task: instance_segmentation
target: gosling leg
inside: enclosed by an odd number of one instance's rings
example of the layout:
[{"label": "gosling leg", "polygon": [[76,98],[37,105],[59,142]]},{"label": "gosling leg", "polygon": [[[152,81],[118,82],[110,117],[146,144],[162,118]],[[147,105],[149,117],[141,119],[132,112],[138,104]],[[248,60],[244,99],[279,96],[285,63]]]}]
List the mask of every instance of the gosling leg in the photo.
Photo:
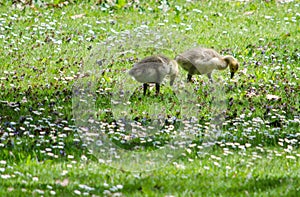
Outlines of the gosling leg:
[{"label": "gosling leg", "polygon": [[147,91],[148,85],[149,84],[144,83],[143,86],[143,95],[145,96]]},{"label": "gosling leg", "polygon": [[156,95],[159,95],[160,89],[160,84],[159,83],[155,83],[156,87]]},{"label": "gosling leg", "polygon": [[208,77],[210,82],[213,83],[213,82],[211,74],[213,73],[208,73],[207,75]]},{"label": "gosling leg", "polygon": [[192,76],[193,75],[189,74],[187,76],[187,82],[192,82]]}]

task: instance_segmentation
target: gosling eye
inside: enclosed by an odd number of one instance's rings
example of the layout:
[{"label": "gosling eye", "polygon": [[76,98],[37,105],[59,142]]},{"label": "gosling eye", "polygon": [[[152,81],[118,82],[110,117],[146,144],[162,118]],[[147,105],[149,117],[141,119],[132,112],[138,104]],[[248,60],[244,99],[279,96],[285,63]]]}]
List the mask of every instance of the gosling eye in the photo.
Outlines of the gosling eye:
[{"label": "gosling eye", "polygon": [[239,66],[239,64],[233,64],[232,66],[232,70],[230,71],[235,72],[238,70]]},{"label": "gosling eye", "polygon": [[235,72],[235,68],[233,64],[230,68],[231,73],[232,72]]}]

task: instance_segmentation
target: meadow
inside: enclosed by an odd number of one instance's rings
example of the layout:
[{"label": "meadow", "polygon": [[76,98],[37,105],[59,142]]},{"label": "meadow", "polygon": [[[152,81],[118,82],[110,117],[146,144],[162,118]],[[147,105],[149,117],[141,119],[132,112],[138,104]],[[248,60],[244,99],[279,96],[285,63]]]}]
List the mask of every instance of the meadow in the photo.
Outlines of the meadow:
[{"label": "meadow", "polygon": [[[300,72],[300,3],[292,0],[246,1],[197,1],[189,0],[169,1],[165,0],[157,1],[37,1],[24,1],[0,1],[0,192],[0,196],[285,196],[300,196],[300,128],[299,82]],[[153,86],[148,96],[143,96],[141,85],[124,76],[134,63],[146,56],[161,53],[173,58],[178,54],[194,46],[213,48],[224,55],[233,55],[240,63],[240,68],[231,81],[229,70],[214,72],[215,83],[211,84],[206,76],[193,76],[193,83],[186,83],[186,72],[182,68],[173,88],[166,83],[162,84],[160,96],[155,96]],[[84,132],[96,126],[115,144],[125,150],[140,152],[151,153],[170,143],[178,133],[188,133],[188,142],[167,162],[163,154],[156,166],[147,168],[148,163],[134,163],[129,156],[119,165],[114,166],[109,163],[110,149],[104,146],[104,152],[97,154],[99,147],[95,147]],[[126,111],[126,119],[151,128],[151,121],[157,118],[164,123],[164,130],[149,137],[142,132],[141,137],[133,137],[121,128],[121,123],[115,120],[123,117]],[[196,118],[182,127],[180,120],[192,117]],[[125,100],[127,105],[114,105],[117,99]],[[214,134],[216,128],[219,135]]]}]

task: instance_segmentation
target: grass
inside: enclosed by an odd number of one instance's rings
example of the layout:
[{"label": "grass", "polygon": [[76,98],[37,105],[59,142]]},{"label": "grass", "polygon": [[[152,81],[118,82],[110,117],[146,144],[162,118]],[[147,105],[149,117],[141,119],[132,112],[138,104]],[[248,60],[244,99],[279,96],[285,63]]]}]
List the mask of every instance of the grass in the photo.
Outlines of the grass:
[{"label": "grass", "polygon": [[[41,1],[35,1],[34,8],[22,3],[0,3],[0,65],[0,196],[6,196],[74,196],[78,195],[111,196],[296,196],[299,192],[299,78],[300,74],[299,65],[300,53],[298,43],[300,38],[299,19],[299,3],[292,1],[286,4],[279,1],[216,1],[153,1],[134,3],[119,1],[114,5],[106,3],[71,1],[67,5],[57,1],[47,4]],[[214,72],[215,86],[210,85],[206,76],[194,76],[194,84],[185,84],[186,73],[182,69],[173,89],[165,83],[161,88],[162,96],[156,97],[152,88],[148,97],[143,97],[140,84],[127,80],[125,73],[134,63],[145,56],[160,53],[171,57],[195,45],[214,48],[222,54],[232,54],[239,60],[241,67],[233,80],[228,80],[230,71]],[[144,163],[132,162],[120,169],[113,168],[106,164],[109,154],[98,155],[86,139],[82,137],[80,126],[102,128],[117,145],[130,150],[158,149],[163,144],[171,143],[176,134],[175,130],[183,130],[192,139],[185,148],[178,150],[181,155],[168,162],[160,161],[163,167],[147,171],[131,172],[125,170],[145,168]],[[139,122],[144,126],[150,126],[154,118],[159,116],[159,109],[165,122],[163,131],[149,136],[142,134],[135,136],[122,130],[122,124],[116,120],[125,111],[130,111],[128,120]],[[124,90],[126,100],[131,102],[124,107],[110,105],[111,96],[120,90]],[[207,145],[207,136],[213,124],[223,131],[214,138],[213,145]],[[182,125],[181,120],[196,115],[197,121]],[[94,124],[85,124],[92,117]],[[101,60],[102,64],[95,64],[93,60]],[[120,157],[127,162],[132,158]],[[86,92],[81,92],[80,87],[85,87]],[[189,92],[183,92],[182,84]],[[90,147],[95,152],[91,155]],[[87,105],[81,102],[86,99]],[[105,160],[98,161],[103,156]]]},{"label": "grass", "polygon": [[[299,179],[298,162],[292,159],[288,159],[284,156],[275,156],[276,150],[269,151],[269,154],[262,154],[254,150],[250,150],[246,153],[240,153],[234,152],[226,156],[222,151],[217,151],[217,156],[213,155],[209,156],[201,160],[197,159],[192,161],[180,161],[170,165],[162,170],[160,169],[149,172],[137,173],[124,172],[98,164],[70,159],[69,163],[55,162],[49,160],[39,163],[32,161],[28,161],[22,165],[12,166],[7,171],[12,177],[4,181],[1,185],[6,189],[2,190],[2,194],[9,194],[8,190],[13,190],[10,194],[30,195],[34,193],[39,196],[39,191],[46,196],[54,192],[57,196],[66,195],[75,196],[78,190],[82,195],[85,193],[89,195],[96,194],[100,195],[114,193],[121,193],[126,196],[163,196],[167,195],[182,196],[180,195],[205,196],[217,195],[226,196],[275,196],[279,195],[288,196],[295,196],[299,191]],[[272,161],[272,165],[268,164]]]}]

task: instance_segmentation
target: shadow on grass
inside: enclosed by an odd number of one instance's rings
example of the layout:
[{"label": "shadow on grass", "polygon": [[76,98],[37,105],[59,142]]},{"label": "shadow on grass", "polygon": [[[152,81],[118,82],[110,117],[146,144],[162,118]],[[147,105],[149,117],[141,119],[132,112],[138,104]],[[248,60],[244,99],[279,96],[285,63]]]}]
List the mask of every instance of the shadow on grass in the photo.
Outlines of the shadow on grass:
[{"label": "shadow on grass", "polygon": [[224,196],[250,196],[259,194],[260,195],[266,194],[266,195],[278,193],[278,195],[293,196],[297,196],[300,188],[294,187],[300,184],[300,179],[293,177],[280,177],[260,178],[252,179],[248,181],[245,179],[239,179],[233,178],[225,180],[221,178],[208,176],[194,176],[187,179],[183,179],[178,176],[173,176],[168,178],[164,177],[149,177],[140,181],[125,185],[124,188],[127,191],[123,191],[125,194],[132,195],[136,194],[141,195],[146,195],[149,191],[153,194],[182,194],[184,193],[191,196],[209,196],[218,194]]},{"label": "shadow on grass", "polygon": [[268,193],[270,191],[275,190],[279,192],[282,194],[290,196],[296,196],[296,193],[300,194],[298,193],[300,192],[296,190],[298,189],[292,186],[299,185],[300,185],[300,178],[290,177],[262,177],[264,178],[260,178],[252,179],[248,181],[240,181],[238,184],[232,185],[232,187],[226,189],[227,194],[228,193],[235,193],[233,194],[243,193],[254,194],[258,192],[264,192]]}]

